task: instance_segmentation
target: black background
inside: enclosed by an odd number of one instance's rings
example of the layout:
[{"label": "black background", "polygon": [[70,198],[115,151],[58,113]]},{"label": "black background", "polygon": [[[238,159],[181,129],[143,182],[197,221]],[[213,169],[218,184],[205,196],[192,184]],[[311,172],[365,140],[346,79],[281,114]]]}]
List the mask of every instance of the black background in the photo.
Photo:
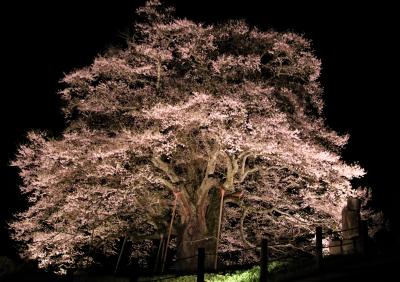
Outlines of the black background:
[{"label": "black background", "polygon": [[[398,143],[397,139],[398,127],[397,120],[398,106],[395,99],[398,94],[396,86],[399,74],[398,43],[394,6],[379,0],[379,5],[363,3],[350,5],[336,1],[319,1],[314,3],[309,1],[294,1],[277,4],[271,1],[204,1],[168,1],[176,6],[178,15],[204,22],[222,21],[229,18],[241,18],[264,29],[272,28],[279,31],[292,31],[300,33],[311,39],[317,56],[321,59],[323,68],[321,80],[325,93],[327,124],[340,133],[350,133],[351,139],[343,155],[347,161],[360,163],[368,172],[364,180],[356,183],[372,187],[375,206],[383,210],[390,220],[392,229],[398,229],[398,218],[396,214],[397,194]],[[0,220],[0,255],[14,256],[13,244],[8,239],[6,223],[15,212],[25,207],[25,203],[17,188],[18,183],[17,170],[8,166],[28,129],[42,129],[57,133],[63,129],[63,121],[56,92],[60,86],[58,82],[65,73],[91,63],[96,54],[105,50],[108,46],[124,43],[123,35],[129,30],[134,19],[134,10],[145,1],[112,1],[108,3],[76,1],[45,1],[37,3],[15,1],[12,5],[1,3],[1,90],[0,103],[1,107]]]}]

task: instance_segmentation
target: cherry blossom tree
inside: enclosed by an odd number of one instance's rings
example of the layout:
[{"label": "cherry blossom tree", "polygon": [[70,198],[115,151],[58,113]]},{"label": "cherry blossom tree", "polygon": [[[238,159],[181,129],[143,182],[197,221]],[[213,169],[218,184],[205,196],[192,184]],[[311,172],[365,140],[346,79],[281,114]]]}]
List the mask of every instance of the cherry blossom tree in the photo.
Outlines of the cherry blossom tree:
[{"label": "cherry blossom tree", "polygon": [[[15,239],[27,243],[23,254],[39,261],[41,267],[56,266],[60,271],[72,267],[84,267],[93,263],[95,251],[113,256],[118,252],[117,243],[120,237],[132,241],[131,256],[145,259],[152,255],[160,242],[157,261],[164,262],[168,252],[179,259],[195,255],[199,247],[204,247],[209,255],[206,260],[207,267],[213,267],[217,260],[229,262],[227,254],[236,253],[236,262],[251,263],[257,259],[251,252],[237,253],[240,249],[258,245],[261,238],[267,237],[273,245],[272,255],[303,250],[313,238],[313,231],[317,225],[330,229],[339,229],[341,211],[348,196],[355,196],[350,180],[363,175],[365,171],[355,164],[346,164],[339,155],[349,136],[341,136],[326,126],[323,114],[322,89],[318,80],[321,62],[313,55],[309,40],[293,33],[265,32],[237,20],[213,26],[173,17],[173,9],[164,7],[158,0],[152,0],[136,11],[140,19],[134,26],[134,34],[124,49],[112,50],[97,57],[90,66],[74,71],[63,78],[64,87],[61,93],[67,125],[61,136],[49,137],[45,133],[29,132],[27,143],[21,146],[12,165],[19,167],[23,183],[21,190],[29,197],[30,207],[19,215],[11,225]],[[190,270],[196,267],[195,258],[175,263],[178,269]]]}]

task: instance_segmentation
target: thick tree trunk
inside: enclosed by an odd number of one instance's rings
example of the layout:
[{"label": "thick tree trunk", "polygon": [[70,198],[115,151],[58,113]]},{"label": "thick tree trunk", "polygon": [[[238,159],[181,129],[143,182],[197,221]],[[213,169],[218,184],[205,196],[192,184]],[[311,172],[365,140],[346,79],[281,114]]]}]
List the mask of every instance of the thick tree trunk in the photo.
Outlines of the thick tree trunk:
[{"label": "thick tree trunk", "polygon": [[213,269],[216,257],[216,248],[217,240],[216,236],[218,227],[219,207],[219,193],[214,191],[209,194],[209,199],[197,207],[196,212],[192,218],[190,218],[188,224],[184,226],[180,235],[178,238],[177,257],[176,267],[178,271],[185,272],[192,272],[197,270],[197,254],[198,248],[205,248],[206,255],[205,262],[205,269]]},{"label": "thick tree trunk", "polygon": [[204,229],[205,225],[197,220],[193,220],[184,230],[180,241],[178,246],[177,253],[177,262],[176,266],[178,271],[191,272],[196,271],[197,267],[197,254],[198,248],[205,248],[206,253],[205,266],[207,270],[213,268],[215,256],[211,255],[215,253],[216,242],[216,238],[208,234]]}]

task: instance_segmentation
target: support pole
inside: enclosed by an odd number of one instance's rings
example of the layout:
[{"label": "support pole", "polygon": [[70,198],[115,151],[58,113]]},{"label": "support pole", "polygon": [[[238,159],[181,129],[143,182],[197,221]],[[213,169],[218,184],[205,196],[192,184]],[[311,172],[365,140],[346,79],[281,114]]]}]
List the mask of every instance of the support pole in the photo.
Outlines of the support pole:
[{"label": "support pole", "polygon": [[157,252],[155,263],[154,269],[153,272],[156,273],[157,273],[158,269],[159,262],[160,260],[160,256],[163,257],[163,250],[162,252],[163,247],[164,237],[162,233],[160,236],[160,241],[159,246]]},{"label": "support pole", "polygon": [[317,269],[321,269],[322,263],[322,228],[323,227],[320,226],[316,227],[316,263]]},{"label": "support pole", "polygon": [[127,236],[125,236],[122,246],[117,262],[115,269],[114,274],[116,274],[121,260],[125,245],[127,240]]},{"label": "support pole", "polygon": [[172,230],[172,226],[174,219],[176,211],[176,209],[178,193],[175,193],[174,207],[173,208],[169,230],[166,242],[165,247],[164,255],[162,259],[162,267],[161,271],[162,273],[164,272],[165,264],[167,256],[168,248],[169,243]]},{"label": "support pole", "polygon": [[218,249],[221,226],[221,223],[223,208],[224,195],[225,191],[222,187],[220,191],[221,193],[220,206],[219,217],[217,235],[216,241],[215,258],[214,263],[214,267],[215,271],[217,269],[218,257]]}]

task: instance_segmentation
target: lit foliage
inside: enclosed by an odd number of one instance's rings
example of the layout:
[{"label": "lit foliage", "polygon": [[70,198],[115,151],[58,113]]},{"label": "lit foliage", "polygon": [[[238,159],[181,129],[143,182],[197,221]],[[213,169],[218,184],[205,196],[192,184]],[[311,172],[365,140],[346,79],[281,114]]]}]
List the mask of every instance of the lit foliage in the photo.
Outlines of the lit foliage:
[{"label": "lit foliage", "polygon": [[[177,256],[189,256],[203,243],[210,253],[217,244],[216,240],[221,192],[225,194],[219,251],[222,255],[257,244],[262,237],[269,237],[270,244],[283,243],[271,249],[275,255],[308,245],[316,225],[337,230],[346,197],[354,194],[349,181],[364,174],[360,166],[344,164],[339,155],[348,138],[338,134],[326,127],[322,114],[322,90],[319,84],[320,61],[314,57],[308,40],[293,33],[267,32],[248,27],[244,22],[234,21],[215,26],[207,26],[184,19],[176,19],[156,0],[152,0],[137,11],[142,20],[135,24],[135,34],[124,50],[113,50],[95,59],[91,66],[74,71],[64,77],[65,88],[61,93],[68,125],[62,135],[54,139],[40,133],[29,132],[27,144],[21,146],[13,165],[19,167],[23,185],[21,189],[29,198],[31,205],[12,225],[16,239],[27,243],[26,256],[39,260],[41,267],[56,266],[60,269],[91,264],[93,250],[109,255],[116,254],[116,240],[125,236],[136,243],[132,255],[138,257],[149,255],[153,239],[167,233],[175,199],[177,207],[172,233],[177,243]],[[255,259],[250,253],[242,252],[237,262],[251,262]]]}]

